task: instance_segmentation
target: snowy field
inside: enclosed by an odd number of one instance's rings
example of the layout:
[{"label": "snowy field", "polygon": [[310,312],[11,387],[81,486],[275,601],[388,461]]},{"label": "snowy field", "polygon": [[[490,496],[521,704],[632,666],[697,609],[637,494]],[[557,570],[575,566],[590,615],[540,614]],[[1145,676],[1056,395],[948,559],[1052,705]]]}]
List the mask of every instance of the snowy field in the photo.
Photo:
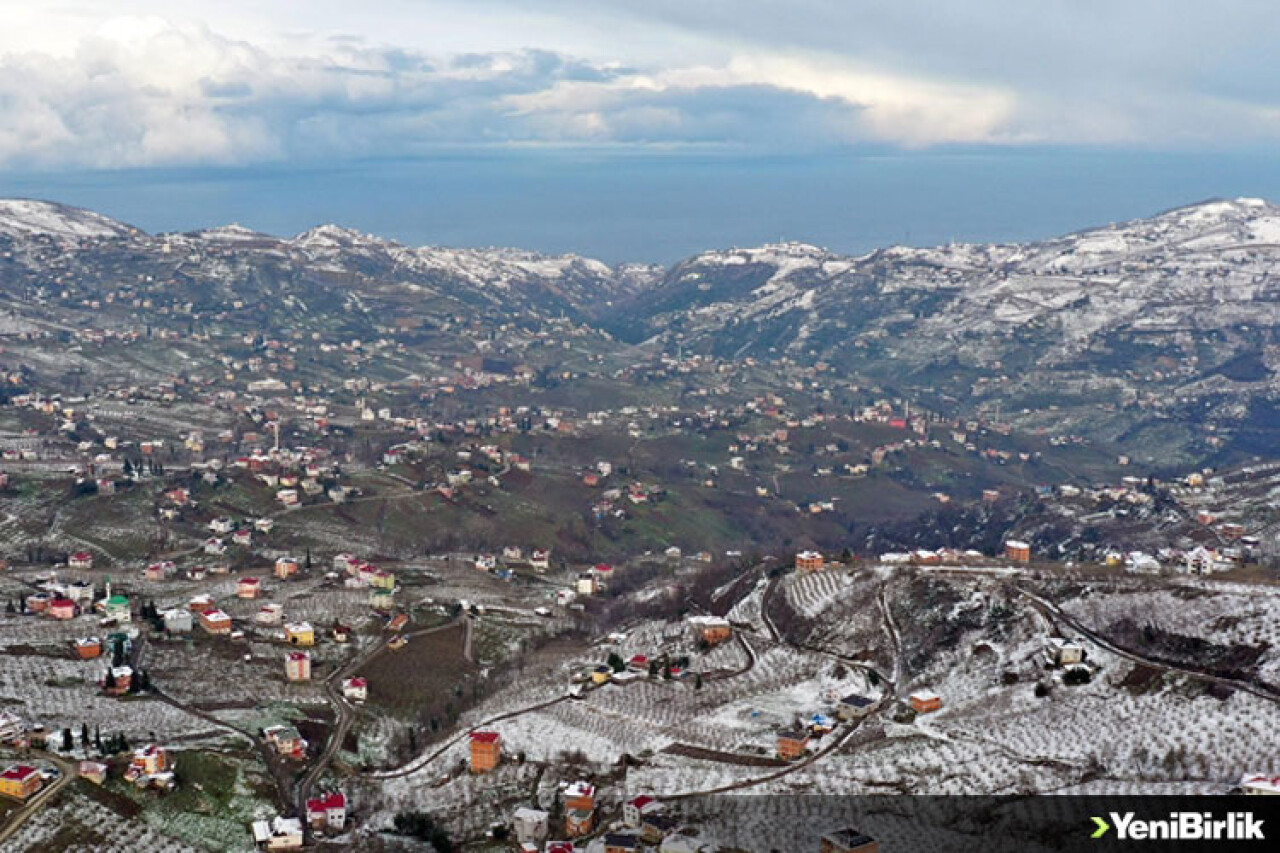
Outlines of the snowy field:
[{"label": "snowy field", "polygon": [[[188,846],[141,820],[129,819],[83,795],[68,796],[64,793],[36,819],[27,821],[1,849],[5,853],[22,853],[54,849],[68,853],[194,853],[200,848]],[[242,849],[252,849],[251,840],[246,831]]]},{"label": "snowy field", "polygon": [[1258,671],[1264,681],[1280,685],[1280,590],[1264,587],[1247,587],[1243,585],[1205,586],[1176,589],[1123,590],[1074,598],[1062,603],[1064,610],[1096,630],[1105,631],[1110,624],[1128,618],[1141,626],[1149,624],[1167,632],[1200,638],[1219,645],[1241,645],[1267,648]]},{"label": "snowy field", "polygon": [[152,733],[168,739],[222,734],[220,729],[201,719],[154,699],[144,698],[114,698],[101,695],[96,682],[102,671],[102,661],[83,661],[27,655],[5,655],[0,658],[0,702],[32,723],[41,723],[51,732],[68,726],[78,731],[82,722],[92,729],[97,725],[105,733],[122,731],[132,740],[149,738]]}]

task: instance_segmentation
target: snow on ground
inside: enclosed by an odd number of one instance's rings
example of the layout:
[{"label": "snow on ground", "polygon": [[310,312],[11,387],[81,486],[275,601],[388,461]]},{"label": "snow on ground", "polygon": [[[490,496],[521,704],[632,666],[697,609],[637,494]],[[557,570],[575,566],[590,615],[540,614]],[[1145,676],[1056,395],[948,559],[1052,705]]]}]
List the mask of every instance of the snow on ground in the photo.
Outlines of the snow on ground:
[{"label": "snow on ground", "polygon": [[152,733],[162,733],[166,739],[220,733],[219,729],[199,718],[154,699],[144,698],[114,698],[101,695],[97,683],[104,665],[102,660],[84,661],[28,655],[6,655],[0,658],[0,704],[7,705],[30,722],[43,724],[51,732],[68,726],[78,731],[82,722],[91,727],[100,726],[104,733],[122,731],[132,739],[146,738]]},{"label": "snow on ground", "polygon": [[707,761],[660,753],[645,762],[643,766],[628,769],[624,787],[628,794],[648,793],[658,796],[707,791],[731,784],[748,782],[777,771],[771,768],[743,766]]},{"label": "snow on ground", "polygon": [[554,761],[564,752],[582,752],[591,763],[602,765],[612,763],[624,753],[635,754],[649,750],[656,752],[672,740],[638,723],[634,718],[607,708],[591,708],[581,702],[570,701],[558,704],[544,710],[505,721],[495,727],[502,735],[507,748],[516,752],[524,752],[531,758]]},{"label": "snow on ground", "polygon": [[1267,648],[1258,671],[1263,680],[1280,684],[1280,635],[1280,599],[1249,586],[1233,591],[1228,586],[1210,590],[1199,592],[1188,589],[1149,589],[1113,591],[1069,599],[1062,604],[1065,611],[1097,630],[1105,632],[1109,625],[1123,619],[1131,619],[1139,625],[1152,625],[1164,631],[1187,636],[1199,637],[1218,645],[1242,645]]},{"label": "snow on ground", "polygon": [[768,584],[767,579],[762,578],[750,594],[741,599],[727,614],[727,618],[733,622],[750,624],[753,630],[760,632],[765,630],[761,612],[763,596]]},{"label": "snow on ground", "polygon": [[130,231],[126,226],[107,217],[89,211],[36,200],[16,199],[0,199],[0,233],[16,236],[49,235],[66,238],[98,238],[124,235]]},{"label": "snow on ground", "polygon": [[1247,768],[1270,767],[1274,756],[1270,735],[1280,723],[1280,709],[1273,703],[1239,692],[1224,700],[1190,691],[1174,682],[1164,689],[1137,695],[1118,683],[1130,669],[1115,658],[1115,671],[1087,686],[1057,687],[1049,698],[1032,699],[1029,685],[1022,685],[1008,701],[994,698],[964,711],[938,715],[926,725],[943,735],[980,741],[1030,760],[1046,758],[1077,764],[1099,763],[1110,776],[1150,781],[1199,780],[1224,786],[1233,783]]},{"label": "snow on ground", "polygon": [[779,587],[790,605],[807,619],[816,619],[827,609],[845,598],[855,586],[855,577],[847,572],[834,570],[801,574],[794,574],[787,576]]},{"label": "snow on ground", "polygon": [[[752,790],[740,795],[726,795],[678,803],[679,814],[700,827],[705,836],[726,848],[757,851],[778,850],[818,850],[823,834],[842,827],[855,827],[875,838],[884,850],[933,850],[954,853],[979,853],[993,849],[985,830],[951,820],[949,814],[935,815],[929,826],[921,826],[917,812],[893,807],[869,808],[866,800],[820,796],[762,796]],[[1027,853],[1039,853],[1046,848],[1027,841],[1021,849]]]},{"label": "snow on ground", "polygon": [[[116,812],[84,796],[64,793],[36,819],[27,821],[4,846],[5,853],[19,853],[30,850],[52,849],[56,838],[61,840],[56,848],[67,853],[136,853],[141,850],[150,853],[196,853],[196,848],[190,847],[166,835],[143,821],[125,818]],[[246,829],[240,846],[224,848],[230,850],[252,850],[251,839]],[[67,844],[68,839],[78,840]]]},{"label": "snow on ground", "polygon": [[25,645],[44,647],[55,647],[70,652],[70,643],[79,637],[92,636],[102,636],[104,632],[97,617],[83,616],[70,620],[57,620],[32,614],[23,616],[6,614],[0,617],[0,648]]},{"label": "snow on ground", "polygon": [[[277,701],[311,704],[324,702],[321,663],[326,657],[336,660],[342,654],[331,645],[313,647],[313,681],[301,683],[290,683],[285,680],[285,659],[289,648],[282,643],[251,643],[232,647],[227,640],[211,640],[189,647],[180,643],[152,643],[148,645],[146,665],[154,683],[177,700],[198,705],[238,704],[248,706]],[[244,653],[252,654],[252,661],[243,660]]]},{"label": "snow on ground", "polygon": [[1269,243],[1280,243],[1280,217],[1270,216],[1251,221],[1248,226],[1248,232],[1251,238],[1260,242]]},{"label": "snow on ground", "polygon": [[526,800],[540,771],[535,765],[507,762],[490,772],[478,777],[466,771],[451,775],[447,782],[439,785],[438,778],[426,779],[414,776],[386,780],[380,784],[376,796],[376,809],[367,824],[374,826],[391,823],[396,813],[404,811],[425,811],[448,826],[454,837],[472,837],[483,834],[497,815],[505,811],[494,806],[498,803],[509,800]]}]

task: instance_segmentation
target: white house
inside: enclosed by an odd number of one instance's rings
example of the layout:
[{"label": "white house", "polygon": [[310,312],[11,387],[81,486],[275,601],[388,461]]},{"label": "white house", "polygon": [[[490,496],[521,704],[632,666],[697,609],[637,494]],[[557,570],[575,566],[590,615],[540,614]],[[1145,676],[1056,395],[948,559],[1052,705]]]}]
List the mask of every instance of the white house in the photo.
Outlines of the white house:
[{"label": "white house", "polygon": [[368,690],[368,683],[365,678],[357,676],[343,680],[343,694],[346,699],[353,701],[362,702],[367,700]]},{"label": "white house", "polygon": [[656,798],[646,795],[640,795],[627,801],[623,807],[623,821],[629,827],[639,829],[642,819],[646,816],[663,812],[663,805]]},{"label": "white house", "polygon": [[544,811],[526,807],[521,807],[514,812],[512,818],[513,833],[518,844],[539,844],[548,836],[549,814]]},{"label": "white house", "polygon": [[190,633],[193,629],[194,620],[191,611],[186,608],[174,608],[163,612],[163,620],[166,631],[173,633]]},{"label": "white house", "polygon": [[276,850],[300,848],[303,842],[303,828],[300,819],[277,816],[270,821],[262,820],[252,822],[252,832],[255,844],[259,849]]},{"label": "white house", "polygon": [[342,792],[335,792],[308,799],[306,804],[307,822],[315,829],[324,829],[341,830],[345,827],[347,799]]},{"label": "white house", "polygon": [[263,625],[278,625],[282,623],[284,610],[283,605],[275,602],[270,602],[263,605],[254,617],[254,621],[258,624]]},{"label": "white house", "polygon": [[1084,650],[1082,644],[1059,637],[1051,637],[1046,640],[1046,650],[1054,664],[1064,666],[1081,663],[1084,657]]}]

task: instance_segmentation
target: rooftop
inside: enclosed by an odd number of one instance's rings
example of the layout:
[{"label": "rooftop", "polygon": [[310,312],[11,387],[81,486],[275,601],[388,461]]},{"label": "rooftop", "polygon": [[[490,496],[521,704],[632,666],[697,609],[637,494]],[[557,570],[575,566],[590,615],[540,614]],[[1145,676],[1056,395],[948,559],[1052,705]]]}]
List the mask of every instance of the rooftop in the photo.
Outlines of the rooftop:
[{"label": "rooftop", "polygon": [[37,768],[27,765],[14,765],[3,772],[0,777],[8,781],[22,781],[28,778],[33,774],[37,773]]}]

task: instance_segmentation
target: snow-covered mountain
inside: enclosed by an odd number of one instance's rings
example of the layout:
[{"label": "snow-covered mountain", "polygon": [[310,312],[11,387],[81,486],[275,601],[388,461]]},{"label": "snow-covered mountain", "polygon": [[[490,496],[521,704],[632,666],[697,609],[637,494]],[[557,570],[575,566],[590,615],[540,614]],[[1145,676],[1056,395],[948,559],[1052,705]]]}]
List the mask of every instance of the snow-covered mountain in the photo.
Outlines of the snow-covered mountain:
[{"label": "snow-covered mountain", "polygon": [[15,238],[29,238],[42,237],[64,240],[103,239],[126,237],[138,233],[136,229],[102,215],[90,211],[51,202],[23,199],[0,199],[0,236]]},{"label": "snow-covered mountain", "polygon": [[648,311],[624,327],[632,337],[681,331],[685,345],[700,345],[712,352],[778,353],[802,358],[867,363],[866,352],[892,358],[897,373],[955,361],[974,368],[1003,362],[1021,369],[1070,366],[1117,345],[1132,345],[1153,353],[1130,353],[1128,366],[1148,370],[1155,352],[1173,358],[1168,373],[1193,364],[1202,368],[1233,359],[1241,347],[1272,344],[1280,321],[1280,208],[1252,198],[1195,205],[1145,219],[1024,245],[953,245],[928,249],[894,247],[856,258],[842,257],[802,243],[703,253],[672,268],[659,284],[631,306]]},{"label": "snow-covered mountain", "polygon": [[1136,220],[1029,244],[970,244],[925,248],[893,247],[855,258],[796,243],[702,253],[675,266],[610,318],[612,331],[627,340],[678,340],[685,350],[729,358],[779,359],[855,372],[890,387],[918,389],[940,403],[982,408],[1055,430],[1067,426],[1095,436],[1173,446],[1202,441],[1215,448],[1232,437],[1259,451],[1276,437],[1268,423],[1280,428],[1280,207],[1254,198],[1201,203]]},{"label": "snow-covered mountain", "polygon": [[1280,208],[1259,199],[1203,202],[1142,219],[1026,244],[965,244],[926,248],[892,247],[860,256],[846,256],[800,242],[704,252],[667,268],[645,265],[610,266],[589,258],[505,249],[413,247],[332,224],[284,239],[234,225],[187,233],[151,235],[93,213],[46,202],[0,201],[0,278],[19,316],[30,298],[58,298],[63,305],[90,304],[128,281],[130,298],[192,318],[217,317],[254,305],[256,322],[290,324],[335,317],[361,335],[415,316],[466,345],[466,335],[492,336],[512,320],[531,328],[554,318],[607,332],[624,342],[680,344],[684,351],[834,368],[892,388],[909,389],[962,409],[999,406],[1009,415],[1060,427],[1063,421],[1115,438],[1174,422],[1181,431],[1175,441],[1218,440],[1224,431],[1257,429],[1280,411]]},{"label": "snow-covered mountain", "polygon": [[0,200],[0,247],[11,261],[9,276],[42,279],[50,273],[73,272],[78,284],[89,289],[117,282],[123,266],[161,281],[171,280],[175,291],[193,288],[199,294],[254,299],[258,288],[280,287],[285,291],[333,287],[363,297],[420,302],[426,310],[442,310],[451,305],[500,313],[582,316],[590,309],[659,278],[662,269],[637,265],[614,269],[600,261],[571,254],[550,255],[510,248],[470,249],[407,246],[387,239],[331,224],[315,227],[292,238],[276,237],[235,224],[189,232],[152,235],[98,214],[53,203],[23,200]]}]

